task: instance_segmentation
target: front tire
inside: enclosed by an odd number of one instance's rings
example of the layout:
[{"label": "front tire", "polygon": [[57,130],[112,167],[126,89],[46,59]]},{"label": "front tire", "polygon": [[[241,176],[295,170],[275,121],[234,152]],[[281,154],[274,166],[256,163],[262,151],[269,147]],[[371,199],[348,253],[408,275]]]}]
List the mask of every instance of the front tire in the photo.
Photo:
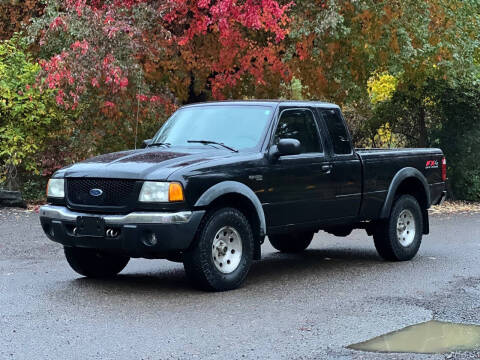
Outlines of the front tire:
[{"label": "front tire", "polygon": [[224,291],[238,288],[244,281],[252,264],[254,244],[254,239],[251,226],[244,214],[235,208],[221,208],[206,215],[200,226],[193,246],[184,255],[184,267],[188,278],[194,286],[203,290],[214,291]]},{"label": "front tire", "polygon": [[276,235],[269,236],[270,242],[275,249],[281,252],[288,253],[295,253],[300,252],[306,249],[310,244],[314,236],[314,232],[298,232],[300,233],[295,233]]},{"label": "front tire", "polygon": [[401,195],[395,202],[392,208],[390,216],[388,219],[378,223],[374,230],[373,236],[375,246],[380,256],[386,260],[391,261],[404,261],[412,259],[417,253],[421,244],[423,229],[423,220],[421,208],[417,200],[412,195]]},{"label": "front tire", "polygon": [[111,277],[116,275],[124,269],[128,263],[130,259],[129,257],[115,254],[105,253],[99,250],[86,248],[64,247],[65,256],[71,268],[79,274],[84,276],[93,278],[104,277]]}]

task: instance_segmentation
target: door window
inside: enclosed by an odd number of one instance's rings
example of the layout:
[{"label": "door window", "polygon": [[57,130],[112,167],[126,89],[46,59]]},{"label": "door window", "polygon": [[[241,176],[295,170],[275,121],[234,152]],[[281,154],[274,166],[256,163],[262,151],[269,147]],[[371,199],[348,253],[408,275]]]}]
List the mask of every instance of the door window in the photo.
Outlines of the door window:
[{"label": "door window", "polygon": [[274,144],[278,144],[279,140],[287,138],[296,139],[301,143],[301,153],[321,153],[323,150],[320,140],[318,129],[312,111],[305,109],[293,109],[291,110],[286,110],[282,112],[275,134],[274,140]]},{"label": "door window", "polygon": [[347,130],[338,110],[330,109],[332,110],[328,110],[322,111],[326,124],[332,140],[334,153],[337,154],[351,154],[352,150],[350,141]]}]

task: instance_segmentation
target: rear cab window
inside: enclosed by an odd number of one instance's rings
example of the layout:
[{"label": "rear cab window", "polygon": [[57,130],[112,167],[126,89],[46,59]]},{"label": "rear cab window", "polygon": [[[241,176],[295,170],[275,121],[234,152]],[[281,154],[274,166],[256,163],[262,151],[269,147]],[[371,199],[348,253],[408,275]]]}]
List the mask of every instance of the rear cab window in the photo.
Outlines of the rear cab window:
[{"label": "rear cab window", "polygon": [[351,143],[347,129],[342,117],[341,118],[340,110],[336,109],[320,109],[320,112],[324,120],[331,139],[333,151],[334,155],[348,155],[352,153],[352,148]]}]

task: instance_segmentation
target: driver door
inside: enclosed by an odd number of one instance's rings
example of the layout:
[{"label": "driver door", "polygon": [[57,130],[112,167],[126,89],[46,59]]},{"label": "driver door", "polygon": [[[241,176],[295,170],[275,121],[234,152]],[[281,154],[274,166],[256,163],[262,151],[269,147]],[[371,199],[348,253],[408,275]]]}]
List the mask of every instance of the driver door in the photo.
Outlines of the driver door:
[{"label": "driver door", "polygon": [[278,123],[274,135],[271,146],[277,144],[280,139],[286,138],[297,139],[301,145],[301,153],[296,155],[281,156],[276,160],[271,161],[264,176],[266,192],[264,196],[264,208],[268,227],[277,227],[319,222],[330,217],[330,209],[334,204],[335,196],[330,161],[326,156],[314,112],[308,108],[287,108],[280,113]]}]

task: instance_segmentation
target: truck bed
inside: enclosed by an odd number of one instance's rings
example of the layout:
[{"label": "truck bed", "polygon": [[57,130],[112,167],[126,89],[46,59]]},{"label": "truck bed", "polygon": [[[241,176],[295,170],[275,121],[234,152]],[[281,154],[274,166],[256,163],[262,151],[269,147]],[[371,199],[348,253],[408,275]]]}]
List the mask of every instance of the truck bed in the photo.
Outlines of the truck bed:
[{"label": "truck bed", "polygon": [[362,217],[367,218],[376,217],[384,204],[389,188],[395,174],[402,169],[407,168],[414,168],[424,175],[427,180],[430,192],[431,203],[441,196],[444,185],[442,180],[441,169],[443,154],[440,149],[432,148],[400,148],[398,149],[356,149],[356,152],[362,163],[363,181],[363,197],[361,213]]}]

